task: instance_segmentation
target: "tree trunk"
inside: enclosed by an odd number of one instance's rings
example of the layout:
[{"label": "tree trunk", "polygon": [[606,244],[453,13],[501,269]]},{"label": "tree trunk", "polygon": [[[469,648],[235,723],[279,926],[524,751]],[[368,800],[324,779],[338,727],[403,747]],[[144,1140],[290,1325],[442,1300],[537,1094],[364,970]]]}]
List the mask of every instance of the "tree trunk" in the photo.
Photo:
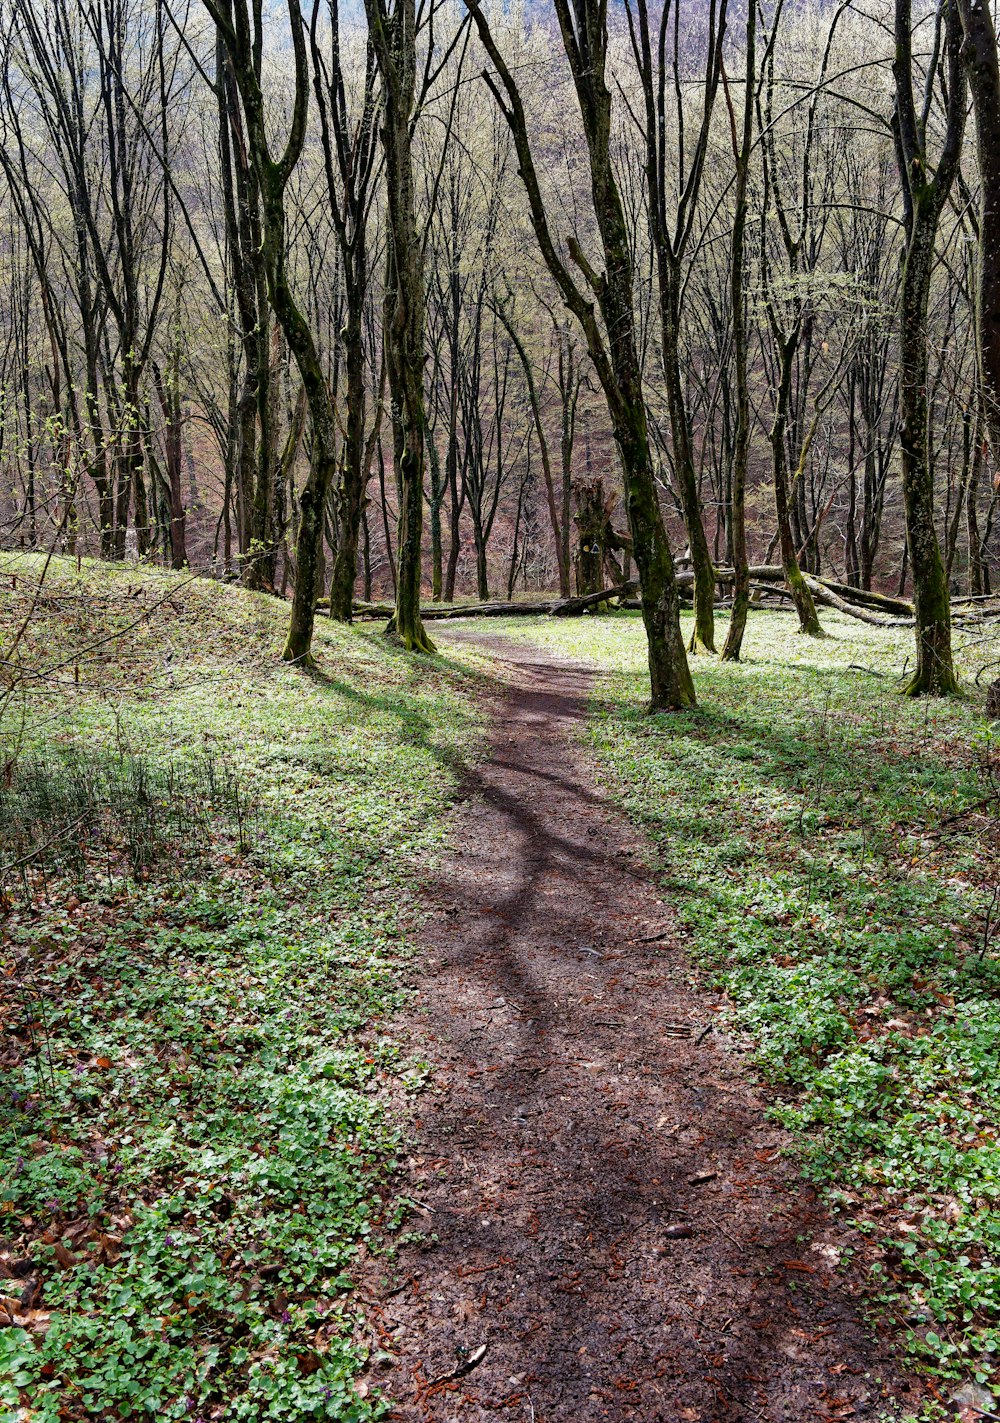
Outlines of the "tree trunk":
[{"label": "tree trunk", "polygon": [[978,403],[975,412],[967,408],[963,411],[962,424],[962,464],[954,504],[946,531],[945,560],[945,572],[950,588],[962,520],[968,494],[973,482],[973,469],[980,459],[983,440],[983,432],[980,426],[981,408]]},{"label": "tree trunk", "polygon": [[576,512],[574,520],[578,533],[575,567],[576,596],[585,596],[595,593],[603,586],[604,536],[607,520],[602,479],[579,481],[575,484]]},{"label": "tree trunk", "polygon": [[927,313],[939,220],[960,163],[966,111],[966,87],[960,53],[962,24],[954,3],[937,12],[935,45],[940,38],[940,25],[946,27],[942,58],[948,70],[944,137],[937,167],[931,167],[926,149],[926,128],[918,116],[913,91],[912,23],[911,0],[896,0],[894,74],[896,94],[894,133],[903,198],[906,239],[899,312],[901,470],[904,511],[916,615],[916,670],[906,690],[908,695],[946,695],[958,692],[952,657],[948,587],[935,526],[933,477],[928,420],[928,362]]},{"label": "tree trunk", "polygon": [[681,500],[694,575],[694,625],[688,651],[714,653],[714,601],[715,581],[711,555],[704,527],[680,369],[679,296],[680,275],[665,257],[660,264],[661,282],[667,282],[666,291],[661,293],[663,360],[674,460],[674,474]]},{"label": "tree trunk", "polygon": [[182,487],[182,438],[179,381],[176,352],[171,363],[169,388],[165,383],[159,366],[154,362],[152,366],[154,383],[164,422],[165,459],[169,504],[169,543],[172,568],[177,572],[187,565],[185,538],[185,516]]},{"label": "tree trunk", "polygon": [[347,298],[348,309],[345,333],[346,395],[346,431],[341,454],[340,477],[336,493],[339,534],[331,581],[331,617],[347,623],[352,622],[354,591],[357,574],[357,558],[366,479],[366,445],[365,441],[366,395],[362,332],[364,285],[362,281],[359,292],[348,289]]},{"label": "tree trunk", "polygon": [[775,416],[770,435],[775,506],[780,554],[787,584],[797,611],[800,631],[810,636],[821,637],[823,633],[812,596],[800,570],[792,531],[789,506],[786,434],[793,360],[795,347],[792,340],[781,343],[780,355],[781,369],[775,408]]},{"label": "tree trunk", "polygon": [[270,592],[274,591],[278,543],[275,520],[279,460],[275,458],[276,437],[279,428],[281,347],[281,322],[272,323],[262,302],[260,306],[258,370],[255,391],[260,437],[255,470],[251,468],[249,476],[252,481],[252,500],[249,511],[249,586]]},{"label": "tree trunk", "polygon": [[[695,693],[679,623],[679,598],[670,548],[657,495],[636,337],[632,264],[626,224],[611,155],[611,94],[606,81],[607,25],[603,0],[554,0],[565,50],[571,68],[590,159],[591,192],[606,270],[598,276],[575,239],[568,243],[570,256],[585,280],[589,296],[579,287],[560,258],[553,243],[532,154],[523,105],[513,77],[494,40],[489,23],[477,3],[468,7],[501,84],[487,77],[509,125],[517,152],[519,171],[526,190],[533,228],[545,262],[567,305],[579,321],[605,395],[622,463],[628,520],[642,592],[642,613],[647,637],[652,711],[693,706]],[[606,340],[595,318],[594,298],[600,308]]]},{"label": "tree trunk", "polygon": [[[747,10],[743,123],[739,149],[736,153],[736,175],[730,272],[737,415],[732,465],[729,532],[734,572],[733,599],[728,632],[722,655],[723,661],[739,661],[749,607],[750,586],[746,530],[746,490],[751,430],[748,370],[748,340],[745,283],[745,235],[748,205],[747,186],[752,144],[754,86],[756,77],[756,6],[751,3]],[[733,143],[736,150],[735,118],[733,124]]]},{"label": "tree trunk", "polygon": [[446,486],[442,473],[436,441],[429,430],[426,435],[430,474],[430,491],[429,506],[431,557],[431,591],[432,601],[438,604],[441,600],[443,587],[443,562],[442,507]]},{"label": "tree trunk", "polygon": [[416,25],[415,0],[396,0],[390,16],[379,0],[365,0],[370,30],[383,84],[383,116],[381,133],[386,169],[388,272],[384,307],[387,367],[392,403],[394,440],[401,491],[397,543],[396,613],[390,626],[408,651],[434,651],[421,621],[420,604],[422,525],[425,465],[424,432],[426,424],[423,387],[424,345],[424,293],[423,246],[416,224],[411,141],[416,75]]},{"label": "tree trunk", "polygon": [[309,71],[304,24],[298,0],[287,0],[294,69],[294,93],[286,146],[279,160],[272,157],[259,70],[255,60],[263,16],[257,7],[252,21],[246,0],[205,0],[230,63],[246,119],[247,140],[259,194],[262,241],[260,251],[271,306],[299,369],[311,421],[312,447],[309,473],[300,497],[295,559],[295,579],[290,620],[283,660],[310,665],[318,577],[328,489],[335,471],[336,419],[324,368],[311,329],[294,297],[287,268],[287,241],[284,202],[286,186],[300,158],[305,138],[309,99]]},{"label": "tree trunk", "polygon": [[[970,0],[960,0],[964,34],[963,56],[971,87],[976,125],[981,189],[979,236],[979,259],[976,301],[978,360],[983,414],[995,462],[1000,456],[1000,63],[990,7]],[[977,440],[967,494],[966,507],[970,595],[981,596],[986,586],[978,519],[978,491],[983,462],[983,443]]]},{"label": "tree trunk", "polygon": [[[535,429],[538,437],[547,505],[556,553],[560,593],[563,598],[570,597],[570,570],[563,538],[563,528],[557,503],[548,442],[543,423],[536,383],[528,354],[510,319],[501,308],[498,314],[510,336],[520,359],[525,378]],[[564,477],[563,490],[569,489]]]},{"label": "tree trunk", "polygon": [[477,595],[482,602],[489,599],[487,556],[486,540],[480,514],[475,504],[470,501],[472,514],[473,534],[476,562]]},{"label": "tree trunk", "polygon": [[979,485],[983,463],[983,452],[981,444],[974,455],[966,502],[966,520],[968,551],[968,589],[970,596],[977,597],[984,593],[982,549],[978,521],[978,499]]},{"label": "tree trunk", "polygon": [[363,543],[363,596],[366,601],[370,601],[372,596],[372,576],[370,530],[367,509],[367,504],[363,510],[362,521]]},{"label": "tree trunk", "polygon": [[1000,454],[1000,61],[990,5],[978,0],[959,0],[964,34],[962,53],[971,90],[976,125],[981,195],[977,297],[977,342],[984,411],[995,460]]},{"label": "tree trunk", "polygon": [[443,593],[443,601],[449,603],[454,602],[458,564],[461,547],[461,514],[464,503],[464,490],[460,496],[458,485],[457,459],[451,462],[449,473],[450,499],[449,546]]},{"label": "tree trunk", "polygon": [[[682,505],[693,569],[695,617],[689,651],[714,651],[714,572],[702,513],[681,364],[680,343],[681,295],[685,279],[684,257],[691,237],[710,140],[711,118],[721,76],[721,47],[727,21],[727,1],[714,2],[707,17],[705,83],[682,102],[693,124],[692,135],[685,134],[683,118],[670,122],[665,95],[673,87],[680,106],[682,81],[675,28],[673,48],[673,83],[670,78],[668,26],[679,22],[677,10],[671,18],[669,6],[661,7],[657,37],[653,37],[646,0],[638,0],[635,17],[626,5],[627,20],[636,68],[641,79],[645,114],[645,160],[648,218],[657,267],[662,341],[662,361],[670,425],[675,480]],[[667,131],[676,127],[676,180],[667,155]]]},{"label": "tree trunk", "polygon": [[900,315],[901,472],[908,549],[916,614],[917,667],[906,689],[908,695],[949,695],[958,691],[952,660],[949,595],[934,519],[934,490],[928,450],[928,408],[926,386],[928,370],[926,317],[933,262],[937,212],[917,199],[914,228],[904,265]]}]

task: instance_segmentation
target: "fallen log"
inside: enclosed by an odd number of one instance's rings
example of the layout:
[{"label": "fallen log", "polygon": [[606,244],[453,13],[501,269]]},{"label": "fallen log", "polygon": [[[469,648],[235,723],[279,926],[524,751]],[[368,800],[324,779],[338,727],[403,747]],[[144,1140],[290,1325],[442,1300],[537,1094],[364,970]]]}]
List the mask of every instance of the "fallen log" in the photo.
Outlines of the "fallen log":
[{"label": "fallen log", "polygon": [[562,600],[552,606],[552,616],[575,616],[605,602],[618,601],[626,598],[637,590],[638,585],[631,581],[598,593]]},{"label": "fallen log", "polygon": [[[353,604],[354,615],[365,619],[372,619],[389,618],[395,614],[395,605],[387,603],[367,602],[355,600]],[[316,604],[317,610],[329,611],[330,604],[329,599],[321,599]]]},{"label": "fallen log", "polygon": [[[421,618],[426,621],[515,616],[548,615],[558,617],[577,616],[603,603],[620,601],[636,591],[637,586],[633,581],[590,594],[566,599],[559,597],[530,602],[496,602],[446,605],[424,604],[421,609]],[[354,604],[355,616],[362,619],[389,619],[394,613],[393,605],[386,603],[368,603],[359,601]],[[329,600],[324,599],[317,603],[317,609],[329,609]]]},{"label": "fallen log", "polygon": [[758,594],[763,594],[780,599],[792,601],[792,595],[788,589],[782,585],[760,582],[753,579],[750,584],[750,592]]},{"label": "fallen log", "polygon": [[962,609],[953,612],[953,626],[972,629],[994,625],[1000,618],[1000,608],[981,610],[974,614]]},{"label": "fallen log", "polygon": [[883,611],[911,618],[915,616],[914,605],[908,600],[853,587],[827,578],[816,578],[823,586],[842,597],[846,601],[869,607],[876,611]]},{"label": "fallen log", "polygon": [[[906,600],[852,587],[834,580],[805,574],[833,595],[840,598],[843,602],[912,618],[914,614],[913,604]],[[750,579],[759,583],[785,584],[784,571],[780,565],[749,566]],[[733,569],[723,566],[716,569],[717,581],[724,584],[734,581],[735,573]],[[693,574],[684,573],[678,575],[678,583],[693,582]],[[827,605],[837,607],[833,602]]]},{"label": "fallen log", "polygon": [[803,580],[816,601],[854,619],[870,625],[889,628],[898,627],[913,627],[914,618],[890,618],[850,603],[838,594],[832,591],[829,586],[811,575],[803,573]]},{"label": "fallen log", "polygon": [[[572,598],[549,598],[528,602],[497,601],[452,605],[425,604],[420,613],[426,621],[529,616],[571,617],[607,603],[632,610],[641,609],[641,602],[634,596],[637,590],[636,582],[628,582],[593,593]],[[873,626],[906,627],[913,625],[913,606],[906,600],[855,588],[835,581],[804,573],[803,577],[818,603]],[[753,590],[784,600],[787,596],[784,571],[780,565],[751,565],[749,572]],[[354,606],[355,617],[367,620],[390,619],[394,613],[393,604],[357,601]],[[679,569],[676,576],[679,589],[686,593],[694,584],[693,570]],[[717,584],[724,585],[734,582],[736,570],[721,565],[715,571]],[[329,599],[317,602],[317,610],[329,610]],[[981,618],[987,610],[976,609]],[[973,616],[971,608],[965,616]]]}]

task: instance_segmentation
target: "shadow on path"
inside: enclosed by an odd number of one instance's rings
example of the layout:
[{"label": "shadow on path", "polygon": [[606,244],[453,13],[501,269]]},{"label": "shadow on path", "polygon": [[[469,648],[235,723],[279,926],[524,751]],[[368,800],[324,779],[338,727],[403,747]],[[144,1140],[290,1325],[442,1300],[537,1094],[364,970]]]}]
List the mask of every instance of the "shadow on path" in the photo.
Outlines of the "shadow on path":
[{"label": "shadow on path", "polygon": [[[779,1154],[786,1138],[771,1122],[737,1052],[709,1028],[718,1001],[695,986],[644,860],[645,842],[595,789],[595,773],[574,733],[591,682],[588,672],[529,648],[491,641],[500,665],[492,759],[468,772],[450,853],[430,887],[416,1047],[435,1067],[431,1089],[420,1099],[408,1188],[424,1206],[418,1224],[437,1244],[403,1250],[399,1264],[409,1284],[375,1308],[381,1345],[396,1361],[380,1382],[397,1401],[397,1420],[535,1419],[535,1423],[588,1423],[592,1420],[783,1420],[872,1418],[906,1387],[856,1318],[855,1281],[837,1268],[847,1238]],[[486,1343],[484,1360],[461,1379],[447,1378],[466,1353]]]}]

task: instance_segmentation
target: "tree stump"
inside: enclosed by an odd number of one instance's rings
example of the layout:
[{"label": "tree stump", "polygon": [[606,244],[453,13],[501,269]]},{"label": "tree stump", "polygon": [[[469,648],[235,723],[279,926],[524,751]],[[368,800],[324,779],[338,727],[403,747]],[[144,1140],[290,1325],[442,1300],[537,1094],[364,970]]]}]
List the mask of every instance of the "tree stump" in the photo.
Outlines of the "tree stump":
[{"label": "tree stump", "polygon": [[588,596],[601,590],[605,583],[620,584],[627,581],[615,552],[631,553],[632,541],[628,535],[615,532],[610,518],[620,496],[616,490],[605,492],[602,477],[574,482],[573,491],[576,510],[573,520],[579,533],[574,567],[577,596]]}]

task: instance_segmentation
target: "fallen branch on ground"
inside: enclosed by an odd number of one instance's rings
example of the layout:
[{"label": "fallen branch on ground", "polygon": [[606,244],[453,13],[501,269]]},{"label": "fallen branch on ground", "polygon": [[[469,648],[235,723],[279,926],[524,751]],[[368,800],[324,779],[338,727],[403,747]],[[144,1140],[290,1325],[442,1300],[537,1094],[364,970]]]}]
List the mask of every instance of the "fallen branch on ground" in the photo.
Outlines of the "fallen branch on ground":
[{"label": "fallen branch on ground", "polygon": [[[578,615],[606,603],[633,610],[642,607],[635,595],[638,585],[632,581],[585,595],[568,598],[546,598],[533,601],[494,601],[464,604],[424,604],[421,617],[427,621],[498,617],[539,616],[565,617]],[[821,604],[870,625],[884,627],[910,627],[915,619],[913,605],[904,599],[854,587],[804,572],[803,577],[814,598]],[[786,600],[789,596],[782,566],[769,564],[749,566],[751,586],[755,592]],[[355,602],[355,617],[367,620],[391,619],[395,611],[392,604],[380,602]],[[694,582],[693,570],[681,569],[677,573],[677,586],[686,595]],[[733,583],[736,573],[731,567],[721,566],[715,569],[716,582],[723,586]],[[329,610],[329,599],[317,601],[317,610]],[[728,605],[728,599],[717,600],[716,606]],[[979,609],[978,616],[988,615],[986,609]],[[957,618],[976,616],[970,612]]]},{"label": "fallen branch on ground", "polygon": [[[633,581],[618,586],[571,598],[552,598],[531,602],[496,602],[449,605],[423,605],[420,616],[426,621],[492,617],[547,615],[558,617],[576,616],[604,602],[618,602],[636,591],[636,585]],[[355,617],[378,620],[393,616],[394,608],[391,604],[357,602],[354,607]],[[317,609],[329,609],[329,599],[317,602]]]},{"label": "fallen branch on ground", "polygon": [[870,625],[882,627],[912,627],[914,622],[913,618],[891,618],[848,602],[826,584],[811,575],[803,573],[803,580],[816,601],[845,615]]}]

